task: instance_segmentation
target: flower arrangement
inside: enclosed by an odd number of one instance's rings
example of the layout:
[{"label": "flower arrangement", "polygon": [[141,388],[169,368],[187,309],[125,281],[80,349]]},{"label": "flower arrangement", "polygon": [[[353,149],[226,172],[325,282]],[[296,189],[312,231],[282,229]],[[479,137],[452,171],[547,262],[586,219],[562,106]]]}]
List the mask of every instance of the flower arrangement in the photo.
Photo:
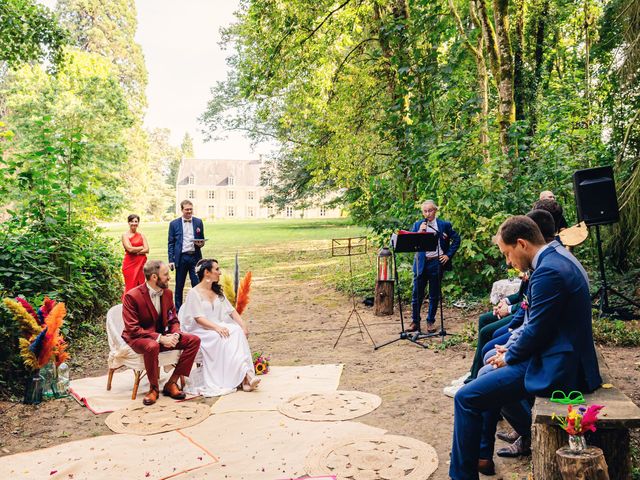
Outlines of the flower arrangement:
[{"label": "flower arrangement", "polygon": [[14,300],[6,298],[2,301],[21,328],[22,337],[19,341],[20,354],[26,367],[33,370],[38,370],[43,367],[52,359],[57,367],[68,359],[67,345],[60,330],[66,313],[65,304],[45,297],[41,307],[36,310],[23,298],[18,297]]},{"label": "flower arrangement", "polygon": [[265,355],[260,352],[255,352],[253,355],[253,361],[255,373],[259,375],[267,374],[269,371],[269,367],[270,357]]},{"label": "flower arrangement", "polygon": [[563,428],[569,435],[578,436],[583,436],[587,431],[596,432],[596,423],[598,415],[604,406],[600,405],[592,405],[588,407],[580,406],[576,408],[572,405],[568,405],[568,413],[566,417],[560,416],[553,413],[552,419],[557,421],[561,428]]},{"label": "flower arrangement", "polygon": [[523,299],[520,305],[522,309],[526,311],[527,310],[529,309],[529,301],[527,295],[523,295]]}]

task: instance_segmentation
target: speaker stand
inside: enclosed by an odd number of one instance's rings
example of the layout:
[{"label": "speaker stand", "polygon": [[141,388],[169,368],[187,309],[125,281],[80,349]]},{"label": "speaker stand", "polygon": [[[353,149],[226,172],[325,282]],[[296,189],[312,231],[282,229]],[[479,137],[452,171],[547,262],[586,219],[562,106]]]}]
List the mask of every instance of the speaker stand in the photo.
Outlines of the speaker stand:
[{"label": "speaker stand", "polygon": [[598,318],[608,315],[614,315],[622,317],[629,316],[627,315],[621,315],[618,308],[614,308],[609,305],[609,293],[616,295],[626,301],[626,305],[632,305],[640,309],[640,303],[637,302],[629,298],[607,284],[600,232],[600,225],[595,225],[598,257],[600,280],[600,286],[597,292],[592,297],[592,303],[598,302],[598,307],[599,311]]}]

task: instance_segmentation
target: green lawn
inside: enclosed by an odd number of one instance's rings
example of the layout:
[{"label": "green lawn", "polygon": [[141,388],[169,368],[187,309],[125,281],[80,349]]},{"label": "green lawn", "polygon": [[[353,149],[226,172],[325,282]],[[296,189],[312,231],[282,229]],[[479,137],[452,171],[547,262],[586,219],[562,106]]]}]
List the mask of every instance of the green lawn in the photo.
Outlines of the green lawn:
[{"label": "green lawn", "polygon": [[[288,276],[301,279],[320,276],[335,284],[341,284],[340,279],[349,265],[345,257],[331,257],[331,239],[367,235],[367,229],[352,225],[349,219],[302,219],[280,220],[271,219],[249,221],[219,221],[205,222],[205,236],[208,240],[203,250],[203,256],[219,259],[222,269],[229,271],[233,268],[234,258],[237,251],[242,272],[250,270],[261,275],[268,274],[268,270],[287,271]],[[147,237],[151,248],[148,258],[167,261],[167,245],[168,223],[142,223],[139,230]],[[354,257],[354,269],[360,273],[371,268],[373,251],[366,256]],[[119,242],[121,234],[128,229],[126,223],[105,226],[105,234]]]}]

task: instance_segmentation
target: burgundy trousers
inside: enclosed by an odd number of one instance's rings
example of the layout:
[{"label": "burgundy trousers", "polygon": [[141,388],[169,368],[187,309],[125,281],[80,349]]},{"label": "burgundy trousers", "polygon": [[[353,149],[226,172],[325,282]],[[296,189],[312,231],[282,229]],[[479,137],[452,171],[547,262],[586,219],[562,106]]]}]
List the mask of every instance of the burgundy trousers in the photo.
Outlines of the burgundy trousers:
[{"label": "burgundy trousers", "polygon": [[171,350],[182,350],[179,360],[173,374],[187,376],[189,375],[200,345],[200,338],[195,335],[185,333],[181,333],[181,338],[177,345],[173,348],[167,348],[161,345],[155,339],[143,338],[134,339],[129,344],[136,353],[143,355],[146,372],[151,387],[159,391],[159,363],[158,358],[160,352]]}]

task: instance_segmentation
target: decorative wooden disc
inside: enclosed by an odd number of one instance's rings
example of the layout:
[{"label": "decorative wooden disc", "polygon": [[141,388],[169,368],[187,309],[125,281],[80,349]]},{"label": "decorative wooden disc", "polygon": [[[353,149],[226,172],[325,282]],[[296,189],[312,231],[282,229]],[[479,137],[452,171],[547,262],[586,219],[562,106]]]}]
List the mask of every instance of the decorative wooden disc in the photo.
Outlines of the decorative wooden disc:
[{"label": "decorative wooden disc", "polygon": [[353,419],[374,411],[381,403],[380,397],[369,393],[354,391],[333,391],[331,392],[306,392],[292,397],[284,403],[280,404],[278,408],[281,413],[291,418],[310,421],[339,421]]},{"label": "decorative wooden disc", "polygon": [[433,447],[425,443],[408,437],[393,435],[380,435],[380,436],[342,440],[316,448],[307,455],[305,469],[309,475],[326,474],[334,475],[341,480],[427,480],[438,467],[437,453]]},{"label": "decorative wooden disc", "polygon": [[173,402],[169,403],[157,403],[151,406],[137,405],[132,405],[124,409],[116,411],[109,415],[105,422],[110,429],[117,433],[144,435],[150,435],[175,430],[192,426],[201,422],[209,416],[211,408],[208,404],[188,402]]}]

